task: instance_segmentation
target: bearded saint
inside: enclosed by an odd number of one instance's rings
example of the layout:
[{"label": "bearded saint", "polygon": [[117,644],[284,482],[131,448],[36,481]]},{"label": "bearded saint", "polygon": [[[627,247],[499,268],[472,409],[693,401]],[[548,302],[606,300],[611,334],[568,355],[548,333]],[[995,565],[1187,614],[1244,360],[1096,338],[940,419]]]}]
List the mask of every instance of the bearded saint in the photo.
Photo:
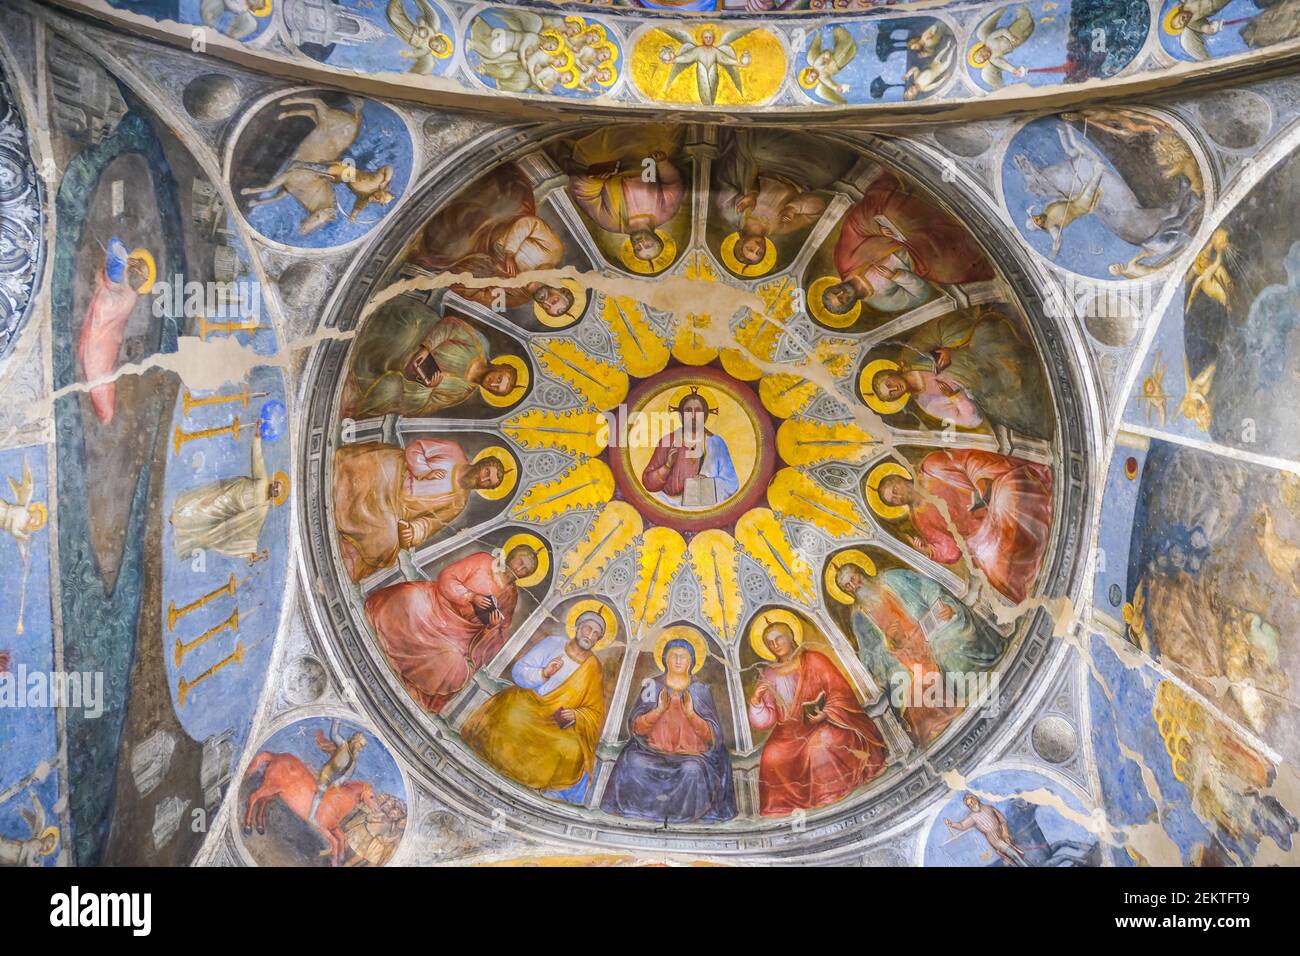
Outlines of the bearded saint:
[{"label": "bearded saint", "polygon": [[[574,144],[568,192],[575,202],[603,231],[630,236],[633,253],[639,260],[653,261],[664,251],[662,242],[655,230],[671,220],[680,209],[685,193],[685,180],[671,157],[678,150],[680,129],[660,125],[626,126],[608,125],[585,136]],[[647,180],[646,174],[652,167],[654,175]],[[643,165],[647,159],[654,165]]]},{"label": "bearded saint", "polygon": [[[984,573],[992,587],[1016,603],[1024,600],[1030,593],[1048,542],[1052,515],[1052,476],[1049,466],[982,450],[943,450],[926,455],[919,467],[919,489],[903,475],[893,475],[882,480],[879,491],[887,504],[908,504],[917,535],[910,536],[909,543],[919,552],[942,564],[956,564],[963,554],[948,523],[949,519],[965,546],[973,565]],[[930,498],[946,504],[947,518]]]},{"label": "bearded saint", "polygon": [[747,706],[750,722],[754,729],[771,731],[761,751],[759,775],[760,813],[765,816],[782,816],[799,809],[813,809],[836,801],[884,771],[886,756],[884,742],[872,719],[864,712],[847,680],[825,654],[796,645],[787,624],[776,622],[768,625],[762,639],[777,661],[764,668]]},{"label": "bearded saint", "polygon": [[718,178],[717,207],[723,219],[739,233],[740,239],[735,252],[737,258],[748,265],[756,265],[764,258],[771,237],[789,234],[812,225],[825,212],[826,200],[812,190],[813,186],[827,186],[834,177],[819,169],[808,153],[806,139],[785,134],[767,135],[748,130],[735,130],[729,149],[724,147],[715,163]]},{"label": "bearded saint", "polygon": [[893,174],[883,173],[870,185],[863,197],[844,217],[832,259],[842,282],[825,290],[822,303],[832,314],[846,314],[858,300],[870,299],[876,308],[893,312],[923,302],[930,284],[955,285],[992,279],[995,275],[987,259],[962,225],[923,199],[911,193]]},{"label": "bearded saint", "polygon": [[493,767],[517,782],[553,798],[579,804],[585,802],[595,766],[597,745],[605,715],[601,665],[592,649],[605,633],[605,621],[598,612],[584,612],[577,617],[572,637],[562,633],[545,636],[513,665],[511,675],[515,684],[492,696],[464,725],[461,738]]},{"label": "bearded saint", "polygon": [[890,688],[901,702],[900,715],[919,745],[935,739],[964,709],[960,706],[926,706],[926,686],[944,687],[944,674],[963,675],[990,671],[1003,654],[1003,640],[935,581],[908,569],[890,569],[872,576],[853,563],[846,563],[836,572],[837,585],[854,599],[851,621],[860,659],[881,687]]},{"label": "bearded saint", "polygon": [[675,410],[681,415],[684,426],[661,438],[642,473],[642,484],[647,491],[666,503],[681,508],[710,507],[724,503],[738,491],[739,483],[725,438],[706,430],[707,417],[712,413],[705,397],[697,392],[692,392],[681,400]]},{"label": "bearded saint", "polygon": [[[104,268],[96,274],[95,286],[78,339],[77,355],[85,380],[91,382],[106,376],[115,370],[127,323],[141,294],[152,286],[154,269],[152,257],[144,249],[129,253],[121,239],[113,236],[108,245]],[[97,419],[106,424],[112,420],[115,410],[116,383],[111,381],[90,388],[90,400]]]},{"label": "bearded saint", "polygon": [[368,417],[392,413],[413,417],[425,417],[465,402],[482,387],[497,395],[508,395],[515,387],[518,375],[512,366],[490,361],[488,340],[464,320],[454,315],[443,316],[436,308],[404,295],[384,303],[367,321],[358,335],[343,401],[344,414],[351,417]]},{"label": "bearded saint", "polygon": [[988,420],[1027,436],[1050,440],[1053,430],[1051,403],[1043,371],[1030,344],[1010,318],[993,310],[964,310],[925,324],[908,339],[899,354],[899,370],[878,372],[870,385],[878,397],[888,402],[910,392],[920,409],[935,419],[970,429]]},{"label": "bearded saint", "polygon": [[272,506],[282,504],[288,493],[288,477],[281,471],[268,478],[260,434],[255,433],[252,443],[250,475],[224,479],[181,493],[176,497],[169,520],[173,528],[175,554],[186,559],[199,550],[208,550],[232,557],[243,557],[251,562],[257,556],[260,533]]},{"label": "bearded saint", "polygon": [[354,582],[396,562],[398,549],[418,547],[449,527],[464,512],[474,489],[500,486],[505,465],[493,456],[471,464],[462,448],[454,441],[443,439],[420,439],[406,446],[370,443],[341,446],[334,455],[334,505],[343,558]]},{"label": "bearded saint", "polygon": [[437,714],[469,681],[477,670],[493,658],[506,642],[518,598],[517,579],[535,572],[538,558],[533,550],[520,544],[507,555],[478,551],[447,565],[434,580],[405,582],[375,590],[367,599],[364,607],[386,656],[410,693],[429,711]]},{"label": "bearded saint", "polygon": [[[529,271],[559,268],[565,253],[563,241],[537,213],[532,186],[524,173],[512,163],[489,173],[430,219],[408,256],[410,263],[433,272],[468,273],[477,278],[512,278]],[[534,301],[554,317],[566,314],[575,304],[570,290],[532,281],[511,286],[470,288],[456,284],[451,287],[457,294],[492,308],[502,299],[510,309]]]}]

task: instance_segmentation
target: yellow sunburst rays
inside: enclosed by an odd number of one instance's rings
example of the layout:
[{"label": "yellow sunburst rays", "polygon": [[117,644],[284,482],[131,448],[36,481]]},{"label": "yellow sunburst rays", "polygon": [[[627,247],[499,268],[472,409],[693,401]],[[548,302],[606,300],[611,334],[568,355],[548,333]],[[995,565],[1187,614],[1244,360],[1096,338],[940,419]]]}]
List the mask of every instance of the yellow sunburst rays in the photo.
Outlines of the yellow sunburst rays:
[{"label": "yellow sunburst rays", "polygon": [[785,595],[808,606],[816,600],[812,568],[794,549],[773,511],[765,508],[755,508],[743,515],[736,524],[735,534],[738,544],[767,570],[773,585]]},{"label": "yellow sunburst rays", "polygon": [[628,605],[631,617],[631,641],[637,641],[645,629],[654,626],[667,610],[672,581],[685,559],[686,543],[682,535],[672,528],[654,526],[644,533],[640,547],[637,568],[632,589],[628,597]]},{"label": "yellow sunburst rays", "polygon": [[610,502],[614,491],[614,478],[608,466],[597,458],[574,465],[556,479],[530,486],[513,508],[514,517],[537,521],[548,521],[570,510],[588,508]]},{"label": "yellow sunburst rays", "polygon": [[765,305],[764,313],[757,313],[751,310],[734,332],[734,338],[739,347],[722,349],[720,355],[722,365],[730,375],[743,381],[754,381],[762,377],[763,369],[753,359],[769,363],[775,354],[776,345],[784,326],[784,321],[793,314],[793,297],[788,293],[793,287],[792,277],[786,276],[778,280],[767,283],[757,290]]},{"label": "yellow sunburst rays", "polygon": [[503,432],[525,448],[551,448],[586,457],[596,457],[607,446],[609,438],[609,423],[602,413],[592,408],[574,409],[561,412],[542,408],[532,408],[509,419],[502,426]]},{"label": "yellow sunburst rays", "polygon": [[701,616],[729,646],[734,642],[739,629],[743,606],[739,588],[736,548],[738,543],[723,530],[713,529],[701,532],[692,539],[689,546],[691,564],[701,588]]},{"label": "yellow sunburst rays", "polygon": [[553,376],[572,386],[587,402],[603,412],[613,409],[626,397],[629,385],[628,374],[621,369],[588,356],[574,341],[563,339],[548,339],[531,342],[531,348],[543,368]]},{"label": "yellow sunburst rays", "polygon": [[[809,376],[791,372],[779,372],[763,376],[759,386],[759,397],[765,407],[778,418],[790,418],[807,407],[821,390],[821,386]],[[852,341],[844,339],[820,339],[806,360],[795,367],[810,370],[820,366],[832,378],[838,379],[844,376],[852,365],[857,347]]]},{"label": "yellow sunburst rays", "polygon": [[589,587],[597,581],[614,558],[640,534],[644,527],[642,517],[631,504],[619,501],[610,501],[600,510],[583,540],[567,552],[561,564],[558,588],[562,591],[570,591]]},{"label": "yellow sunburst rays", "polygon": [[[689,313],[679,316],[671,354],[686,365],[705,365],[717,358],[719,353],[717,346],[713,344],[711,333],[713,318],[709,313]],[[696,251],[688,262],[685,272],[688,279],[712,282],[718,281],[716,271],[702,252]]]},{"label": "yellow sunburst rays", "polygon": [[790,419],[781,424],[776,435],[777,450],[783,461],[790,465],[807,465],[829,460],[835,460],[853,464],[865,463],[876,451],[879,443],[871,434],[854,422],[826,423],[800,419]]},{"label": "yellow sunburst rays", "polygon": [[614,337],[628,374],[643,378],[661,371],[667,364],[670,357],[669,347],[645,318],[644,307],[633,298],[606,294],[602,306],[602,317]]},{"label": "yellow sunburst rays", "polygon": [[865,514],[853,500],[823,488],[796,468],[788,467],[777,472],[768,488],[768,502],[777,511],[788,516],[807,520],[835,537],[872,538],[874,533]]}]

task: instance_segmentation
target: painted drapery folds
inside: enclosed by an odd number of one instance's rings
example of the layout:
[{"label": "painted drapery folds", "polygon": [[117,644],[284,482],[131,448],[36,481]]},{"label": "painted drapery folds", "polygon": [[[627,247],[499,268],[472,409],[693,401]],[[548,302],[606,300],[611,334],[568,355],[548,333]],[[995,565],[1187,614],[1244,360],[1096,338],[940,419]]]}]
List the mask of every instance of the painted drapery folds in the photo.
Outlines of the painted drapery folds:
[{"label": "painted drapery folds", "polygon": [[[1299,851],[1295,779],[1300,477],[1296,438],[1297,82],[1285,72],[1296,32],[1294,4],[1099,0],[906,4],[459,2],[455,0],[65,0],[97,16],[14,0],[0,24],[0,503],[0,865],[387,866],[474,862],[815,862],[1010,867],[1293,864]],[[1159,97],[1129,87],[1166,74],[1188,82]]]}]

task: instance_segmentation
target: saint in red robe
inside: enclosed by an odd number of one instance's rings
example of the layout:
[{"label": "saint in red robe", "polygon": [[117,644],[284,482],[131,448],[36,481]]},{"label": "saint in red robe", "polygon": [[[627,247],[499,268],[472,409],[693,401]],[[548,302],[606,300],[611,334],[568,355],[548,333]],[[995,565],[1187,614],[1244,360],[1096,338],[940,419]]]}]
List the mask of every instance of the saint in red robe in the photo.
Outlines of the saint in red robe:
[{"label": "saint in red robe", "polygon": [[[984,572],[993,588],[1018,603],[1027,597],[1036,578],[1049,537],[1052,514],[1052,476],[1049,466],[980,450],[933,451],[922,460],[918,482],[922,490],[947,504],[948,517],[964,542],[974,565]],[[931,558],[946,565],[960,561],[961,551],[941,510],[929,501],[913,506],[912,519]]]},{"label": "saint in red robe", "polygon": [[[886,756],[885,744],[873,721],[864,713],[849,683],[826,656],[814,650],[799,650],[790,665],[766,667],[748,707],[750,723],[758,730],[772,729],[760,757],[759,782],[760,814],[779,817],[798,809],[811,809],[833,803],[884,771]],[[812,702],[825,693],[825,720],[813,722],[804,716],[803,704]]]},{"label": "saint in red robe", "polygon": [[[517,601],[517,589],[513,581],[502,583],[508,572],[495,573],[492,554],[480,551],[447,565],[433,581],[406,582],[379,589],[367,598],[365,608],[385,653],[408,689],[430,712],[437,713],[505,643]],[[503,617],[493,625],[470,603],[475,596],[493,597]]]},{"label": "saint in red robe", "polygon": [[994,274],[989,262],[963,226],[928,202],[906,190],[892,174],[884,173],[875,180],[858,203],[845,214],[834,252],[834,264],[842,280],[861,275],[873,288],[880,284],[879,270],[892,271],[884,262],[892,255],[903,252],[911,264],[910,271],[921,278],[939,284],[958,284],[992,279]]}]

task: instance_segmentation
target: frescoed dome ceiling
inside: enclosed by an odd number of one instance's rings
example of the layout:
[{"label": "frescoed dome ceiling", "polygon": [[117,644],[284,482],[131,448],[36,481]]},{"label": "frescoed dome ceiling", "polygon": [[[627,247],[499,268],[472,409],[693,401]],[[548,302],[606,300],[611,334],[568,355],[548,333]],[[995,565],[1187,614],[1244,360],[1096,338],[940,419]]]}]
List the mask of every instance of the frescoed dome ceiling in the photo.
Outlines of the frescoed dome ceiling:
[{"label": "frescoed dome ceiling", "polygon": [[[758,763],[772,729],[751,707],[782,626],[834,668],[839,689],[872,715],[841,744],[865,755],[833,790],[810,804],[828,842],[848,819],[885,819],[937,783],[936,773],[969,760],[996,731],[997,719],[909,702],[902,683],[964,670],[1010,707],[1031,685],[1053,624],[1040,599],[1069,594],[1080,562],[1074,548],[1087,494],[1062,461],[1081,461],[1087,449],[1066,338],[1020,291],[1024,253],[976,234],[977,213],[949,208],[885,146],[783,133],[648,124],[589,129],[513,145],[510,160],[455,179],[414,202],[379,244],[387,260],[334,304],[341,339],[313,371],[307,518],[313,561],[349,665],[416,760],[440,784],[526,808],[527,825],[545,833],[592,827],[644,845],[780,845],[767,831],[791,810],[758,793]],[[619,800],[615,763],[642,697],[664,671],[665,646],[685,640],[718,737],[719,765],[736,778],[737,798],[711,815],[655,833],[644,806]],[[545,783],[484,730],[490,694],[593,613],[603,618],[592,697],[599,738],[579,792]],[[885,606],[903,593],[955,649],[943,662],[899,633]],[[489,625],[479,638],[452,634],[465,612]],[[467,613],[464,592],[492,597]]]}]

